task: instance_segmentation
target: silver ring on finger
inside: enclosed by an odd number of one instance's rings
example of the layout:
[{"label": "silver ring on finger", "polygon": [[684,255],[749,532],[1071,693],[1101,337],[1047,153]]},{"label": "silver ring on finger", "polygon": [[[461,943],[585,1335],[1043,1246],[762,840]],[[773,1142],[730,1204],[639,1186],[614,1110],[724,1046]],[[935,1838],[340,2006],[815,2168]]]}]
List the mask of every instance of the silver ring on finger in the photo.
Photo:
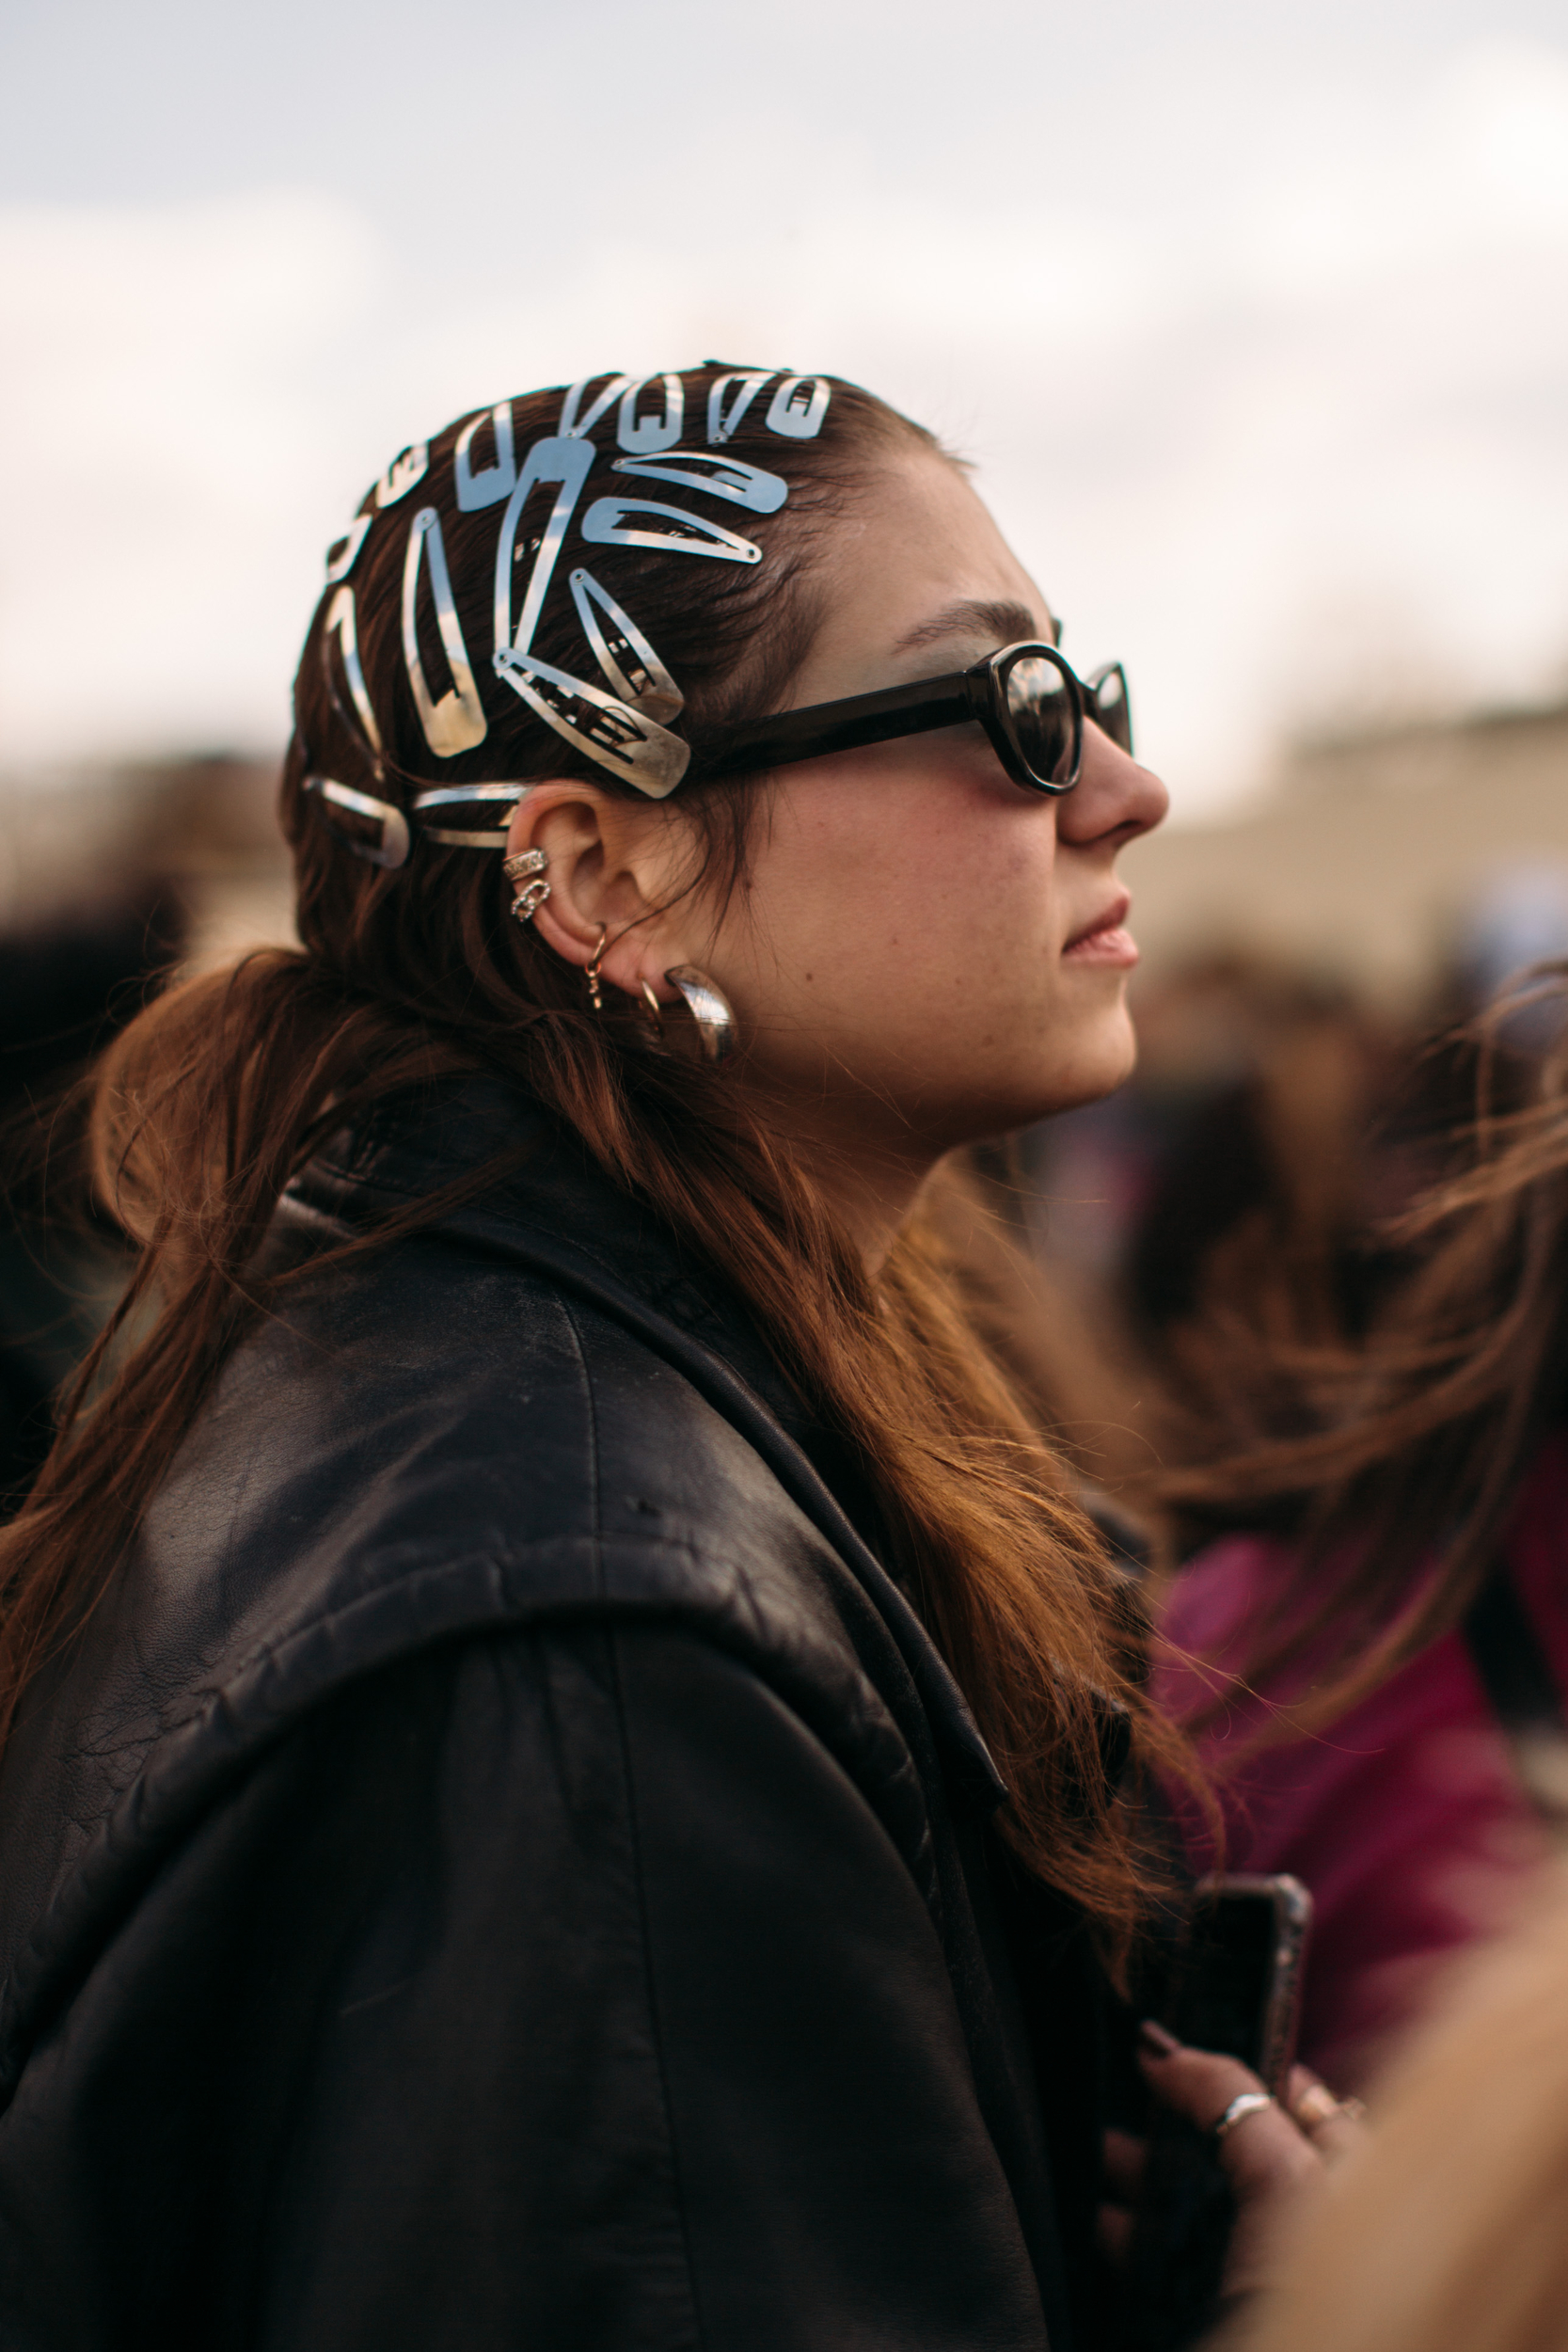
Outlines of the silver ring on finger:
[{"label": "silver ring on finger", "polygon": [[1278,2103],[1272,2095],[1259,2091],[1243,2091],[1230,2102],[1212,2128],[1212,2137],[1217,2143],[1241,2122],[1253,2115],[1275,2106]]}]

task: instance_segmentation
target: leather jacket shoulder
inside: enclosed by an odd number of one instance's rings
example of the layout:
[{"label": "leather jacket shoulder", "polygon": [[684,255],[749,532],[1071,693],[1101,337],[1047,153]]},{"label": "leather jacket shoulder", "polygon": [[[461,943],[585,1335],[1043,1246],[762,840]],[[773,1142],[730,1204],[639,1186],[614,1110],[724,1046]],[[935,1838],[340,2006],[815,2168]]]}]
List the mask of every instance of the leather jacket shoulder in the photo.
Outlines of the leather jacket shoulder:
[{"label": "leather jacket shoulder", "polygon": [[[962,1698],[915,1613],[814,1465],[802,1414],[743,1314],[652,1219],[523,1105],[482,1085],[325,1151],[281,1202],[273,1248],[306,1268],[285,1309],[240,1345],[99,1607],[32,1692],[0,1781],[0,2338],[21,2351],[149,2344],[498,2347],[537,2335],[576,2345],[1065,2344],[1072,2328],[1047,2124],[980,1857],[1001,1785]],[[494,1152],[501,1171],[484,1197],[318,1279],[307,1262]]]}]

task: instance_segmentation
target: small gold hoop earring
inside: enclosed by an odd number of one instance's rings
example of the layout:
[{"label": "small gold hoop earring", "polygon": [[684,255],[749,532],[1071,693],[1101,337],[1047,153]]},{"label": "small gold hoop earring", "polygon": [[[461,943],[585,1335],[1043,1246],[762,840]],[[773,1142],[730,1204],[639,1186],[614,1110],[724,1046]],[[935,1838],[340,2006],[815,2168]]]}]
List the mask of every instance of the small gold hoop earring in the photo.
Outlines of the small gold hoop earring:
[{"label": "small gold hoop earring", "polygon": [[602,1014],[603,1007],[600,970],[608,938],[608,927],[601,922],[599,942],[592,960],[585,969],[585,977],[588,988],[593,1010],[595,1015]]},{"label": "small gold hoop earring", "polygon": [[644,978],[640,981],[641,993],[651,1014],[656,1029],[662,1029],[663,1022],[663,1008],[648,981]]}]

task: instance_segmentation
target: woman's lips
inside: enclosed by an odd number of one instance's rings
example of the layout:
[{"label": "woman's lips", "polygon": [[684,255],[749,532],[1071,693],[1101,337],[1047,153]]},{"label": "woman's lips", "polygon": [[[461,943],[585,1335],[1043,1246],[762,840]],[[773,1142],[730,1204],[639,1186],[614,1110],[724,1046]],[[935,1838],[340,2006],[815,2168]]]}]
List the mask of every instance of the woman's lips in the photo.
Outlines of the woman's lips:
[{"label": "woman's lips", "polygon": [[1074,935],[1063,949],[1063,959],[1128,969],[1138,963],[1139,952],[1136,942],[1124,924],[1131,907],[1131,898],[1124,893],[1089,925]]}]

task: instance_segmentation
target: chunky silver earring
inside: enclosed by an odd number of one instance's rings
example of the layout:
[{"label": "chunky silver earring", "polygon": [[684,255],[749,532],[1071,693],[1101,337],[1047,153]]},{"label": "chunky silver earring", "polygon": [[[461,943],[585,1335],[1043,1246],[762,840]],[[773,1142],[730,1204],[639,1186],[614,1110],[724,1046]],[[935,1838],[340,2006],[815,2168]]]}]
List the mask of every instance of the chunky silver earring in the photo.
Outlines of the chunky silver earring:
[{"label": "chunky silver earring", "polygon": [[692,966],[679,966],[667,971],[663,977],[684,998],[697,1024],[705,1057],[718,1066],[730,1057],[738,1040],[734,1011],[728,1000],[708,975]]},{"label": "chunky silver earring", "polygon": [[511,882],[519,885],[511,909],[514,917],[521,922],[528,922],[551,894],[549,883],[541,878],[549,862],[545,850],[534,848],[505,857],[501,869]]}]

